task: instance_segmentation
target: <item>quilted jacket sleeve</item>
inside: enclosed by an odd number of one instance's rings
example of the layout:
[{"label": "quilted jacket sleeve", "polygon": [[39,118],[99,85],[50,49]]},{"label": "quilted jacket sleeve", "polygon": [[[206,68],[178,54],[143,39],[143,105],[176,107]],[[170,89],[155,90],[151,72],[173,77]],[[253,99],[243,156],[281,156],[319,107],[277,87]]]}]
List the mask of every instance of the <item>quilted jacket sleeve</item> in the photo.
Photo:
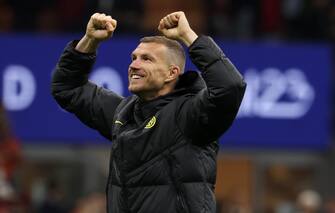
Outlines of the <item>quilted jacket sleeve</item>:
[{"label": "quilted jacket sleeve", "polygon": [[96,54],[84,54],[77,51],[74,48],[77,42],[73,41],[67,45],[58,62],[52,77],[51,88],[53,96],[60,106],[66,110],[74,114],[85,124],[90,127],[99,131],[104,136],[110,139],[111,135],[110,129],[112,120],[114,115],[114,111],[123,98],[113,92],[98,86],[88,80],[88,76],[95,61]]},{"label": "quilted jacket sleeve", "polygon": [[203,90],[194,97],[186,101],[182,106],[178,114],[179,125],[186,135],[195,141],[203,143],[210,142],[219,138],[232,124],[236,116],[246,89],[246,84],[241,75],[235,67],[211,38],[206,36],[199,36],[189,48],[189,54],[192,61],[202,73],[202,76],[205,81],[207,88]]}]

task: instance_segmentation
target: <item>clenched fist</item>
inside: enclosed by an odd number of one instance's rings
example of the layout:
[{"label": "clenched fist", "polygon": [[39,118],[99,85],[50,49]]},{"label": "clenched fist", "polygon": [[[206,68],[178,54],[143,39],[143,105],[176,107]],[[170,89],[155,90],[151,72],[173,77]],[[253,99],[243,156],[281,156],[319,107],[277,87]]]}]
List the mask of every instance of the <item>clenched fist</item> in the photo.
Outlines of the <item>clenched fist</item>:
[{"label": "clenched fist", "polygon": [[104,15],[106,14],[94,13],[96,14],[92,15],[87,25],[86,34],[89,38],[92,38],[101,41],[105,40],[111,37],[117,25],[117,21],[110,16]]},{"label": "clenched fist", "polygon": [[184,12],[180,11],[179,12],[175,12],[168,15],[162,18],[158,26],[158,30],[162,32],[164,36],[171,39],[178,40],[182,41],[186,46],[190,46],[198,36],[197,35],[191,28],[185,15]]},{"label": "clenched fist", "polygon": [[86,32],[85,36],[80,40],[76,47],[76,50],[82,52],[87,53],[96,51],[97,48],[100,43],[101,42],[110,38],[112,35],[117,25],[117,21],[110,16],[104,14],[96,13],[91,16],[91,17],[87,25]]}]

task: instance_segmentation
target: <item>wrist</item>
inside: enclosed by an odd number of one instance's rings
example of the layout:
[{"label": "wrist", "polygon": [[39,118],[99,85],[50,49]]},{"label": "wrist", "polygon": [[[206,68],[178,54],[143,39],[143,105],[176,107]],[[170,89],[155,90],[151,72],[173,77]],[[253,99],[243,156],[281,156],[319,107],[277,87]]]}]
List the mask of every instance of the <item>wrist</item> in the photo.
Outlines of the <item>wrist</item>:
[{"label": "wrist", "polygon": [[74,49],[82,53],[93,53],[97,50],[100,43],[99,41],[94,38],[90,37],[86,35],[78,42],[78,43]]},{"label": "wrist", "polygon": [[184,34],[181,39],[184,44],[188,47],[198,38],[198,35],[191,29],[185,33]]}]

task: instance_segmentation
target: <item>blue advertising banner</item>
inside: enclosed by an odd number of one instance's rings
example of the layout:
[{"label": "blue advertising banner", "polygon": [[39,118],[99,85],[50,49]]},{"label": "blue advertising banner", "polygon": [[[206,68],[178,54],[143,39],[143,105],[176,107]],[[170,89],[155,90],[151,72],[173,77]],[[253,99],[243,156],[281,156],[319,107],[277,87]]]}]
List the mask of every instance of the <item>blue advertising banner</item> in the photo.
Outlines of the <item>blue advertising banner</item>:
[{"label": "blue advertising banner", "polygon": [[[221,139],[221,144],[228,147],[243,148],[327,148],[329,141],[330,129],[330,90],[331,50],[327,45],[305,44],[227,43],[217,40],[219,45],[244,76],[248,85],[246,93],[236,121],[231,128]],[[53,69],[66,43],[77,37],[23,36],[12,35],[10,36],[0,36],[0,44],[3,50],[0,59],[0,71],[1,75],[0,90],[2,101],[9,115],[14,131],[20,139],[26,143],[32,142],[59,143],[57,142],[79,143],[104,140],[97,132],[86,127],[70,113],[65,112],[57,106],[50,93],[50,80]],[[109,41],[104,43],[99,50],[97,61],[89,79],[124,96],[130,95],[127,89],[127,71],[130,60],[130,54],[136,46],[139,38],[122,38],[116,36]],[[197,69],[188,61],[187,69]]]}]

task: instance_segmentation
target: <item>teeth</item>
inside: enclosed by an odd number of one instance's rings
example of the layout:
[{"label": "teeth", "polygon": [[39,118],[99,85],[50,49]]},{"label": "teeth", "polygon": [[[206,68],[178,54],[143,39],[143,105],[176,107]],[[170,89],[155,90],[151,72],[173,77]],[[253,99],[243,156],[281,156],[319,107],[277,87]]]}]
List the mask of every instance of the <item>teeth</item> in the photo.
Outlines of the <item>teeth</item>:
[{"label": "teeth", "polygon": [[133,79],[140,79],[141,77],[141,76],[134,74],[130,77]]}]

